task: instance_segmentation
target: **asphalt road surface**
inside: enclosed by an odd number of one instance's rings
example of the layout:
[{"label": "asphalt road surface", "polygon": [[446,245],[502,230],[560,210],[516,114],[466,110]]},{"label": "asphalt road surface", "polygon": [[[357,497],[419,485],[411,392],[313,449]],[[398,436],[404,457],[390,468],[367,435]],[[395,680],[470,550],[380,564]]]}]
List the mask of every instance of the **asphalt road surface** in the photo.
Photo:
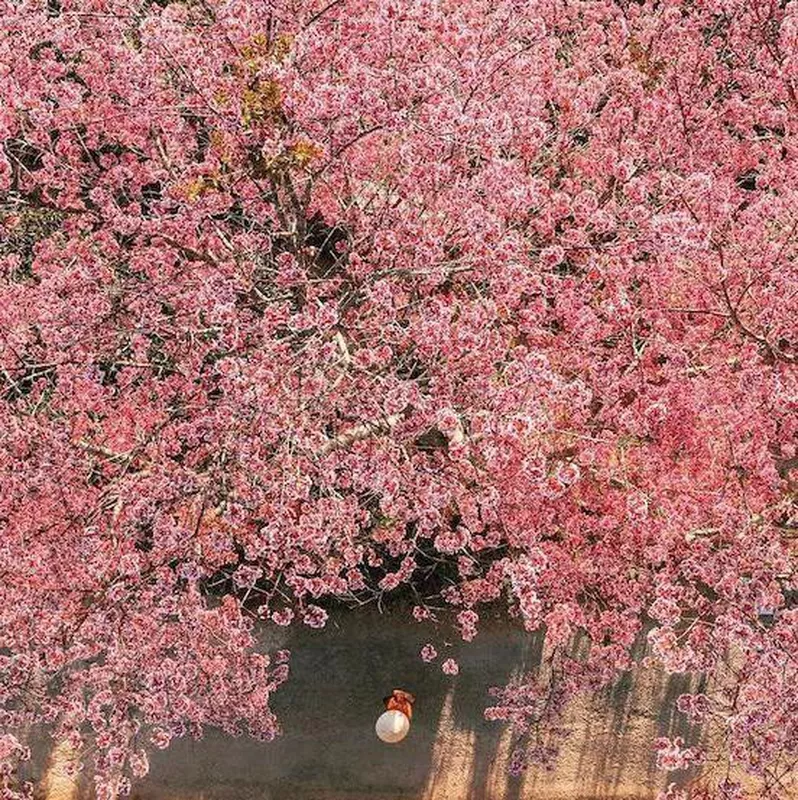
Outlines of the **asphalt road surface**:
[{"label": "asphalt road surface", "polygon": [[[482,711],[489,702],[487,687],[504,684],[515,672],[532,670],[539,661],[541,639],[500,621],[485,623],[473,643],[452,640],[449,646],[433,625],[413,623],[406,613],[362,610],[332,614],[326,629],[314,630],[298,626],[264,635],[284,635],[268,644],[292,649],[291,678],[276,692],[273,705],[283,724],[284,735],[272,743],[226,737],[211,729],[202,741],[182,740],[153,756],[151,775],[133,786],[136,800],[479,800],[651,798],[665,785],[665,777],[654,771],[651,744],[657,735],[697,736],[674,709],[675,697],[691,688],[688,676],[666,677],[655,672],[627,678],[598,701],[579,704],[568,714],[572,734],[555,773],[530,773],[520,780],[507,777],[508,738],[501,724],[484,721]],[[386,745],[377,740],[373,724],[382,710],[382,698],[394,688],[404,688],[417,696],[410,734],[400,745]],[[418,658],[421,646],[431,640],[440,654],[432,665]],[[453,678],[443,674],[439,666],[445,657],[456,657],[461,673]],[[687,777],[676,773],[669,780]]]}]

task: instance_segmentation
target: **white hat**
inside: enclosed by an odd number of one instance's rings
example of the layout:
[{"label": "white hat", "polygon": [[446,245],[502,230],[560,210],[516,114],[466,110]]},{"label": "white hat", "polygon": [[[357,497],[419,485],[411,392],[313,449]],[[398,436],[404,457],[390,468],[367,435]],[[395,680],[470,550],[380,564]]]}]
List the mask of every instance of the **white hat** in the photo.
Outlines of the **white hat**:
[{"label": "white hat", "polygon": [[410,722],[407,716],[399,710],[393,710],[385,711],[378,719],[375,727],[378,738],[384,742],[389,743],[396,743],[404,739],[409,730]]}]

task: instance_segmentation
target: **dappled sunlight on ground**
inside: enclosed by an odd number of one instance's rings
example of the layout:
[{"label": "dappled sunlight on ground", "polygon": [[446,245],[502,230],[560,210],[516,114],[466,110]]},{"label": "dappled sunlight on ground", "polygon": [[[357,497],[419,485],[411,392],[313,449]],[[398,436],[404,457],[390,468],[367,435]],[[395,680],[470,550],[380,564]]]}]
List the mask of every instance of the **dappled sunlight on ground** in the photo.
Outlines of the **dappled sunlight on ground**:
[{"label": "dappled sunlight on ground", "polygon": [[51,755],[48,769],[43,782],[45,800],[75,800],[78,796],[78,788],[76,779],[71,773],[69,767],[74,759],[74,754],[69,745],[65,741],[55,747]]},{"label": "dappled sunlight on ground", "polygon": [[429,776],[423,791],[419,796],[423,800],[476,800],[480,798],[505,798],[508,794],[508,777],[507,766],[509,755],[510,735],[508,731],[501,737],[493,757],[480,785],[477,766],[478,735],[476,730],[459,729],[455,723],[453,709],[456,686],[452,686],[446,696],[440,715],[437,735],[433,749]]}]

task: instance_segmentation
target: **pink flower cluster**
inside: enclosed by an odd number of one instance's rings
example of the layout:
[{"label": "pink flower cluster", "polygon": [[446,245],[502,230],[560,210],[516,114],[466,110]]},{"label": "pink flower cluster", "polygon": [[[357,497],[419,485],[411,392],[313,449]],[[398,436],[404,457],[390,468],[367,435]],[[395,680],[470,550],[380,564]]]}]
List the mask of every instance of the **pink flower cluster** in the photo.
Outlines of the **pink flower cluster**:
[{"label": "pink flower cluster", "polygon": [[442,672],[447,675],[452,676],[456,676],[459,672],[459,665],[454,659],[450,658],[443,661],[441,666]]},{"label": "pink flower cluster", "polygon": [[684,747],[684,742],[681,737],[669,738],[664,737],[658,739],[655,744],[657,756],[657,767],[666,771],[684,770],[703,762],[705,755],[701,749],[694,747]]},{"label": "pink flower cluster", "polygon": [[431,643],[427,643],[422,647],[420,655],[423,661],[428,663],[436,659],[438,654],[436,649]]}]

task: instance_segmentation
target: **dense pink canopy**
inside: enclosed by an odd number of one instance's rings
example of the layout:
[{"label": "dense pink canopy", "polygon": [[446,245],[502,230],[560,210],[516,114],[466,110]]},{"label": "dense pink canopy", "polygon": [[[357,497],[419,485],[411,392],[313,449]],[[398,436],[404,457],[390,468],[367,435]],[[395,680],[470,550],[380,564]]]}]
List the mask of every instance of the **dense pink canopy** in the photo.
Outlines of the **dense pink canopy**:
[{"label": "dense pink canopy", "polygon": [[[707,674],[707,694],[681,697],[679,709],[723,733],[721,754],[763,779],[757,797],[780,797],[798,753],[798,610],[793,609],[798,453],[798,4],[773,0],[65,0],[0,0],[0,729],[0,761],[9,787],[30,725],[49,723],[78,750],[92,742],[101,799],[147,772],[147,749],[211,724],[269,739],[278,732],[269,695],[287,676],[286,656],[253,652],[254,623],[324,625],[329,599],[361,601],[414,585],[419,619],[429,617],[441,586],[449,617],[467,640],[477,634],[481,605],[497,600],[529,630],[547,629],[547,670],[498,692],[488,716],[511,722],[519,736],[514,766],[550,760],[559,711],[574,693],[605,685],[630,666],[633,644],[647,636],[649,657],[671,671]],[[695,746],[657,742],[660,766],[675,770],[707,757]],[[691,796],[743,797],[736,783],[706,779]]]}]

